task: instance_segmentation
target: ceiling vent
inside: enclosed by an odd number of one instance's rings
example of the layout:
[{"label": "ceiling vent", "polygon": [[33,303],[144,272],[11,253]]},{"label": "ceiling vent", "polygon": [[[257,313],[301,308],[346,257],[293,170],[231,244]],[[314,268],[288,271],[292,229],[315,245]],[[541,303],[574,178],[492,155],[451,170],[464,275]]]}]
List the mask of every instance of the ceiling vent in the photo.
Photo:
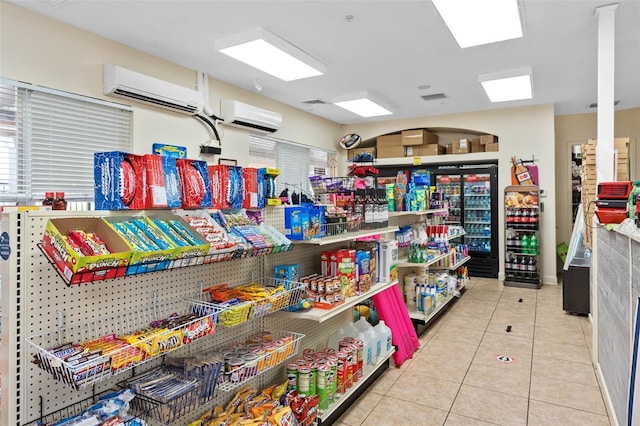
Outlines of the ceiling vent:
[{"label": "ceiling vent", "polygon": [[[597,108],[598,105],[597,102],[596,102],[589,104],[589,108]],[[614,101],[614,106],[617,106],[620,102],[621,101],[618,100]]]},{"label": "ceiling vent", "polygon": [[447,96],[443,93],[438,93],[436,94],[424,95],[420,97],[425,101],[433,101],[438,100],[447,99]]},{"label": "ceiling vent", "polygon": [[300,103],[304,104],[311,105],[324,105],[328,103],[320,99],[312,99],[310,100],[303,101]]}]

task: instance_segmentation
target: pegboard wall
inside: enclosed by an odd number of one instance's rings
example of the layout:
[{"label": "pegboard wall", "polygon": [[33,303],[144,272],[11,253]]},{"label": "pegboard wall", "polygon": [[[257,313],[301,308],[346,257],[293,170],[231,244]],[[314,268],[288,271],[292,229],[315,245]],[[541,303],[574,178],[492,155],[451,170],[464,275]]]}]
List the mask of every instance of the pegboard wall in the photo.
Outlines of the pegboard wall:
[{"label": "pegboard wall", "polygon": [[[75,390],[65,386],[32,363],[32,351],[25,338],[55,330],[61,317],[63,326],[93,321],[148,307],[155,302],[184,299],[198,292],[204,286],[225,282],[235,285],[262,277],[272,276],[274,265],[296,263],[300,265],[302,274],[318,272],[321,247],[312,245],[297,245],[289,252],[144,274],[67,287],[37,246],[41,240],[48,219],[59,217],[98,217],[118,215],[114,212],[23,212],[5,214],[0,224],[3,230],[11,235],[11,255],[8,261],[2,261],[2,358],[2,398],[0,424],[19,426],[106,389],[112,388],[136,372],[145,371],[161,363],[161,359],[157,359],[82,391]],[[306,335],[299,345],[300,352],[305,348],[319,349],[325,347],[330,334],[353,319],[350,310],[321,323],[287,318],[276,314],[229,328],[218,325],[215,335],[202,338],[171,353],[171,355],[182,356],[217,347],[263,329],[294,331]],[[216,405],[226,405],[234,393],[218,391],[217,397],[180,419],[179,424],[188,423]],[[281,382],[286,378],[286,363],[250,381],[250,386],[258,388]],[[283,209],[265,209],[264,220],[282,231],[283,225]]]}]

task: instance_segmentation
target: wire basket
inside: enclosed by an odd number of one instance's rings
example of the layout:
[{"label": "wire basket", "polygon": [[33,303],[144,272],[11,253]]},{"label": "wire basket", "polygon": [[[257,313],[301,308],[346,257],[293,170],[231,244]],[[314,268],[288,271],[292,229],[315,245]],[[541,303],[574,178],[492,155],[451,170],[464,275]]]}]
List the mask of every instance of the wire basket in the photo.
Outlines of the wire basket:
[{"label": "wire basket", "polygon": [[257,285],[265,289],[264,294],[253,298],[248,297],[235,303],[222,303],[214,301],[210,292],[198,293],[194,298],[201,306],[208,307],[219,312],[218,318],[220,323],[226,327],[233,327],[250,320],[261,318],[271,313],[298,305],[306,295],[305,284],[298,282],[269,278],[264,278],[256,281],[230,288],[242,292]]},{"label": "wire basket", "polygon": [[331,177],[311,176],[309,180],[313,191],[316,195],[328,193],[337,193],[347,191],[352,191],[354,188],[355,180],[355,176],[339,177]]},{"label": "wire basket", "polygon": [[34,363],[51,374],[54,378],[75,389],[82,389],[107,379],[113,375],[121,373],[174,350],[197,339],[214,333],[220,311],[218,307],[196,301],[179,301],[158,303],[149,307],[116,315],[112,317],[63,327],[26,338],[26,341],[32,350]]},{"label": "wire basket", "polygon": [[133,389],[136,393],[136,397],[131,403],[131,410],[135,413],[141,412],[165,425],[171,424],[200,405],[201,391],[201,384],[195,379],[187,379],[168,371],[163,366],[130,378],[118,384]]},{"label": "wire basket", "polygon": [[237,341],[220,346],[214,349],[212,353],[225,358],[224,371],[219,375],[218,389],[225,392],[229,392],[241,386],[248,381],[280,365],[298,353],[301,341],[306,335],[288,331],[272,330],[253,334],[246,334]]}]

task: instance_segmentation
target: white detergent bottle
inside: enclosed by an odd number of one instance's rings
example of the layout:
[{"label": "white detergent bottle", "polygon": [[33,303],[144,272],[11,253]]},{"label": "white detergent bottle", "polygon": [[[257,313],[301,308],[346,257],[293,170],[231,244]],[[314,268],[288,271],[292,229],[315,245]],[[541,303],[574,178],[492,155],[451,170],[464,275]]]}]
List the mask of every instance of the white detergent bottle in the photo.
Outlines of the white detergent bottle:
[{"label": "white detergent bottle", "polygon": [[389,355],[392,349],[392,333],[390,328],[385,324],[384,320],[380,320],[378,324],[374,328],[381,341],[381,351],[380,356],[385,357]]}]

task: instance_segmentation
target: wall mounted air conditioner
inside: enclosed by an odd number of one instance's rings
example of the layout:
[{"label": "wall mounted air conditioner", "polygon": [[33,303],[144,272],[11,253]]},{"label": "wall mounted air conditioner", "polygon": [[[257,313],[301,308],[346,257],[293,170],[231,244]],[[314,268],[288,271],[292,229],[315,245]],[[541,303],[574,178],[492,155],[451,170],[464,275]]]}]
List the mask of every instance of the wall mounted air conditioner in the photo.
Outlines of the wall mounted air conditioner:
[{"label": "wall mounted air conditioner", "polygon": [[104,94],[117,97],[133,100],[176,112],[192,115],[200,114],[204,106],[204,98],[201,92],[181,86],[110,64],[105,64],[103,69],[104,73]]},{"label": "wall mounted air conditioner", "polygon": [[272,133],[279,129],[282,125],[282,115],[279,113],[263,109],[234,100],[222,100],[220,112],[224,123],[231,126],[254,130],[265,133]]}]

